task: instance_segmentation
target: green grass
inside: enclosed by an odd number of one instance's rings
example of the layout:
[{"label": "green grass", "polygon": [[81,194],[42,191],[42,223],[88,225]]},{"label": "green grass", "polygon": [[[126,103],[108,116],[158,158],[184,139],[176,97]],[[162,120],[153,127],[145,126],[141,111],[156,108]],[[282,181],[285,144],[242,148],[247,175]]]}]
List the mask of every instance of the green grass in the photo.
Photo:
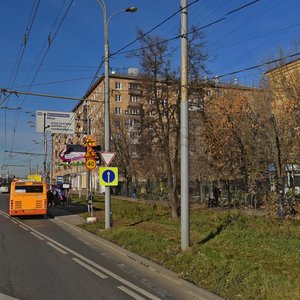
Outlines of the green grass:
[{"label": "green grass", "polygon": [[112,199],[113,223],[113,228],[109,230],[104,230],[104,199],[97,198],[94,204],[99,210],[94,213],[98,216],[99,222],[95,224],[87,224],[81,225],[86,229],[125,248],[160,264],[178,273],[182,277],[227,299],[300,299],[300,222],[296,220],[279,220],[275,217],[269,216],[262,217],[250,216],[238,211],[223,211],[203,208],[191,211],[190,221],[191,243],[190,249],[184,252],[180,251],[180,219],[176,220],[171,219],[168,210],[158,205],[148,205],[138,201],[130,202],[122,200]]}]

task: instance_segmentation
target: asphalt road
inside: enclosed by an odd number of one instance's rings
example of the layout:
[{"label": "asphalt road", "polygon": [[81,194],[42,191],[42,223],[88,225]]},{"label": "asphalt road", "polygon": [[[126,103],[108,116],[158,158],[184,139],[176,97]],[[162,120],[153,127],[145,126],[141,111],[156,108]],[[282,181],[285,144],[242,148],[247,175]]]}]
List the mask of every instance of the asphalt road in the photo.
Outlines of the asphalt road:
[{"label": "asphalt road", "polygon": [[[102,247],[101,243],[95,243],[83,235],[57,225],[54,218],[9,218],[8,213],[8,205],[9,195],[0,193],[0,300],[7,299],[6,296],[24,300],[45,299],[73,299],[118,299],[196,299],[190,293],[176,282],[165,278],[143,266],[131,261],[127,257],[118,255],[106,247]],[[199,295],[199,299],[208,299]]]}]

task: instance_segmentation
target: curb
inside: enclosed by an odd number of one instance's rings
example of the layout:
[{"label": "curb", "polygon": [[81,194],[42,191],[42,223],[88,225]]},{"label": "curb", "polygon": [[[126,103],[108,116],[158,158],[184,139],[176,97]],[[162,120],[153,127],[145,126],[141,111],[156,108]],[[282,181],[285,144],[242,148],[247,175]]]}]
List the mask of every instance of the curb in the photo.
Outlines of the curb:
[{"label": "curb", "polygon": [[[180,286],[184,287],[191,296],[197,299],[206,300],[220,300],[224,299],[185,280],[180,278],[178,274],[158,264],[151,261],[117,245],[96,235],[89,232],[74,225],[67,221],[67,216],[58,216],[52,220],[60,225],[64,225],[71,229],[74,233],[74,231],[88,238],[95,243],[100,244],[105,247],[113,251],[118,254],[127,258],[134,262],[147,268],[153,272],[159,274],[165,278]],[[83,222],[84,224],[84,220],[78,216]]]}]

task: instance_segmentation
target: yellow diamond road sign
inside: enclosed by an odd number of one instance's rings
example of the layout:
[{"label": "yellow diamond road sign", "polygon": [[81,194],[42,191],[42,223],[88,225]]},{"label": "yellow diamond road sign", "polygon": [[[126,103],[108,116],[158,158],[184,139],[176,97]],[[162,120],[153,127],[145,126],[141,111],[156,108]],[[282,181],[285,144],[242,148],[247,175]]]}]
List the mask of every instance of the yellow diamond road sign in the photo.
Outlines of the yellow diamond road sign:
[{"label": "yellow diamond road sign", "polygon": [[118,184],[118,168],[116,167],[100,167],[99,169],[99,173],[100,185],[103,186],[117,186]]}]

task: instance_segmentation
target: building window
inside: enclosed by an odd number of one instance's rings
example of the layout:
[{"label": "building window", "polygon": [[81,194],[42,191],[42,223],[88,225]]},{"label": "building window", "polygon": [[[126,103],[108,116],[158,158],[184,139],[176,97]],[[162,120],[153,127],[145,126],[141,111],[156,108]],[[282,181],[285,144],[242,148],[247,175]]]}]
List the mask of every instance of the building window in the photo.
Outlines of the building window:
[{"label": "building window", "polygon": [[136,102],[134,103],[138,102],[138,96],[131,95],[130,97],[130,101],[132,102]]},{"label": "building window", "polygon": [[115,135],[115,140],[120,140],[121,138],[121,134],[119,133],[115,133],[114,137]]},{"label": "building window", "polygon": [[129,119],[127,124],[128,124],[129,127],[133,127],[135,124],[135,120],[133,119]]},{"label": "building window", "polygon": [[129,89],[135,90],[138,89],[139,85],[138,87],[138,83],[132,82],[130,82],[129,85]]},{"label": "building window", "polygon": [[139,113],[139,109],[133,108],[132,107],[129,111],[129,114],[132,115],[138,115]]},{"label": "building window", "polygon": [[120,90],[122,89],[122,83],[120,82],[115,82],[115,89]]},{"label": "building window", "polygon": [[116,94],[115,97],[115,101],[117,102],[121,102],[122,100],[122,95],[118,94]]},{"label": "building window", "polygon": [[139,133],[137,132],[130,132],[130,138],[133,139],[138,139],[139,137]]},{"label": "building window", "polygon": [[116,107],[115,110],[115,114],[120,115],[122,112],[122,108],[118,107]]}]

